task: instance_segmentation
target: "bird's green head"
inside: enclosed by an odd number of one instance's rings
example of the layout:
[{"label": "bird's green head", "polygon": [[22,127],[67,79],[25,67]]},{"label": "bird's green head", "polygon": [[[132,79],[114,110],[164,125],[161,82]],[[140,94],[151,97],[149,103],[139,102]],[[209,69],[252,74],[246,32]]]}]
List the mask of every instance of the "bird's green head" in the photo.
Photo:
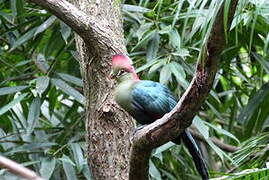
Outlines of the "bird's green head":
[{"label": "bird's green head", "polygon": [[122,77],[124,75],[129,74],[133,77],[137,79],[138,78],[135,72],[135,70],[133,66],[132,65],[132,61],[128,56],[121,54],[117,54],[112,57],[112,70],[109,77],[117,79]]}]

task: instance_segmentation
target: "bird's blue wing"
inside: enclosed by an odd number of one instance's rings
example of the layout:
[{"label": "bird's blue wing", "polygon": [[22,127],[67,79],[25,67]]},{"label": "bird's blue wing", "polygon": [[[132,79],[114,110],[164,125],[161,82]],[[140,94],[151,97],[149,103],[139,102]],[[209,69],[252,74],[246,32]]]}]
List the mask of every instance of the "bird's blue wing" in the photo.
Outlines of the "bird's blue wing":
[{"label": "bird's blue wing", "polygon": [[159,83],[151,81],[141,81],[135,85],[132,91],[132,104],[134,111],[133,115],[138,122],[142,124],[147,124],[152,122],[160,118],[165,114],[171,111],[176,104],[176,100],[169,89]]}]

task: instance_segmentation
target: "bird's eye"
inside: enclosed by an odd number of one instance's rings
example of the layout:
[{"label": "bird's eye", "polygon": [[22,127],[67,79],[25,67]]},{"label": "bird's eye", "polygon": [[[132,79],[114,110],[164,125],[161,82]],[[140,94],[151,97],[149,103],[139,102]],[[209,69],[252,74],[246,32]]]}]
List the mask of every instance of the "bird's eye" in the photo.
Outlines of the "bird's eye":
[{"label": "bird's eye", "polygon": [[125,70],[120,70],[117,76],[120,76],[124,74],[125,72]]}]

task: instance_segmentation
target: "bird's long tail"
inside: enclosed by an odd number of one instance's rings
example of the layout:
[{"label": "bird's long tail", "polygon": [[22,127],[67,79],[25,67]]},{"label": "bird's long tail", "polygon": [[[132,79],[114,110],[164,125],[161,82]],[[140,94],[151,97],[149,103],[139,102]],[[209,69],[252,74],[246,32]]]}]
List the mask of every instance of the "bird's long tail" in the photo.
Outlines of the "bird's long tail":
[{"label": "bird's long tail", "polygon": [[186,130],[179,136],[181,137],[184,144],[187,148],[193,159],[195,163],[196,168],[201,176],[203,180],[208,180],[209,178],[208,171],[205,162],[203,158],[200,150],[198,146],[192,136],[190,132]]}]

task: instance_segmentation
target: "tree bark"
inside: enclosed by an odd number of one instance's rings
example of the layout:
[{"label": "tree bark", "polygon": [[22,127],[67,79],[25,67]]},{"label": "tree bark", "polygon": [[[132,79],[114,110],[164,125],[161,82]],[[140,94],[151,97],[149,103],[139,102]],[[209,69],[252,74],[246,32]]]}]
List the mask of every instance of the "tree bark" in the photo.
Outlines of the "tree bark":
[{"label": "tree bark", "polygon": [[84,42],[78,35],[76,38],[76,43],[80,56],[80,62],[81,72],[84,82],[84,94],[86,98],[86,120],[88,159],[88,163],[94,179],[102,180],[113,179],[128,179],[128,170],[130,142],[130,138],[133,128],[133,123],[130,117],[116,105],[113,99],[112,92],[115,84],[109,78],[109,74],[111,67],[111,56],[117,53],[126,53],[123,34],[121,17],[118,5],[114,4],[112,0],[103,0],[89,3],[87,0],[76,0],[76,6],[88,14],[95,17],[97,22],[108,21],[109,25],[105,31],[112,32],[110,39],[106,39],[95,37],[91,37],[92,41]]},{"label": "tree bark", "polygon": [[84,83],[84,94],[86,98],[85,110],[86,109],[87,152],[88,162],[94,179],[102,180],[123,179],[127,179],[128,177],[130,138],[134,125],[130,116],[119,108],[114,102],[112,92],[115,83],[108,77],[111,69],[111,56],[119,53],[126,54],[126,51],[122,29],[122,19],[119,8],[119,1],[115,0],[98,0],[94,1],[84,0],[70,0],[70,3],[66,0],[30,0],[33,2],[47,9],[56,16],[67,24],[77,33],[76,38],[76,44],[80,57],[80,67],[82,76]]}]

